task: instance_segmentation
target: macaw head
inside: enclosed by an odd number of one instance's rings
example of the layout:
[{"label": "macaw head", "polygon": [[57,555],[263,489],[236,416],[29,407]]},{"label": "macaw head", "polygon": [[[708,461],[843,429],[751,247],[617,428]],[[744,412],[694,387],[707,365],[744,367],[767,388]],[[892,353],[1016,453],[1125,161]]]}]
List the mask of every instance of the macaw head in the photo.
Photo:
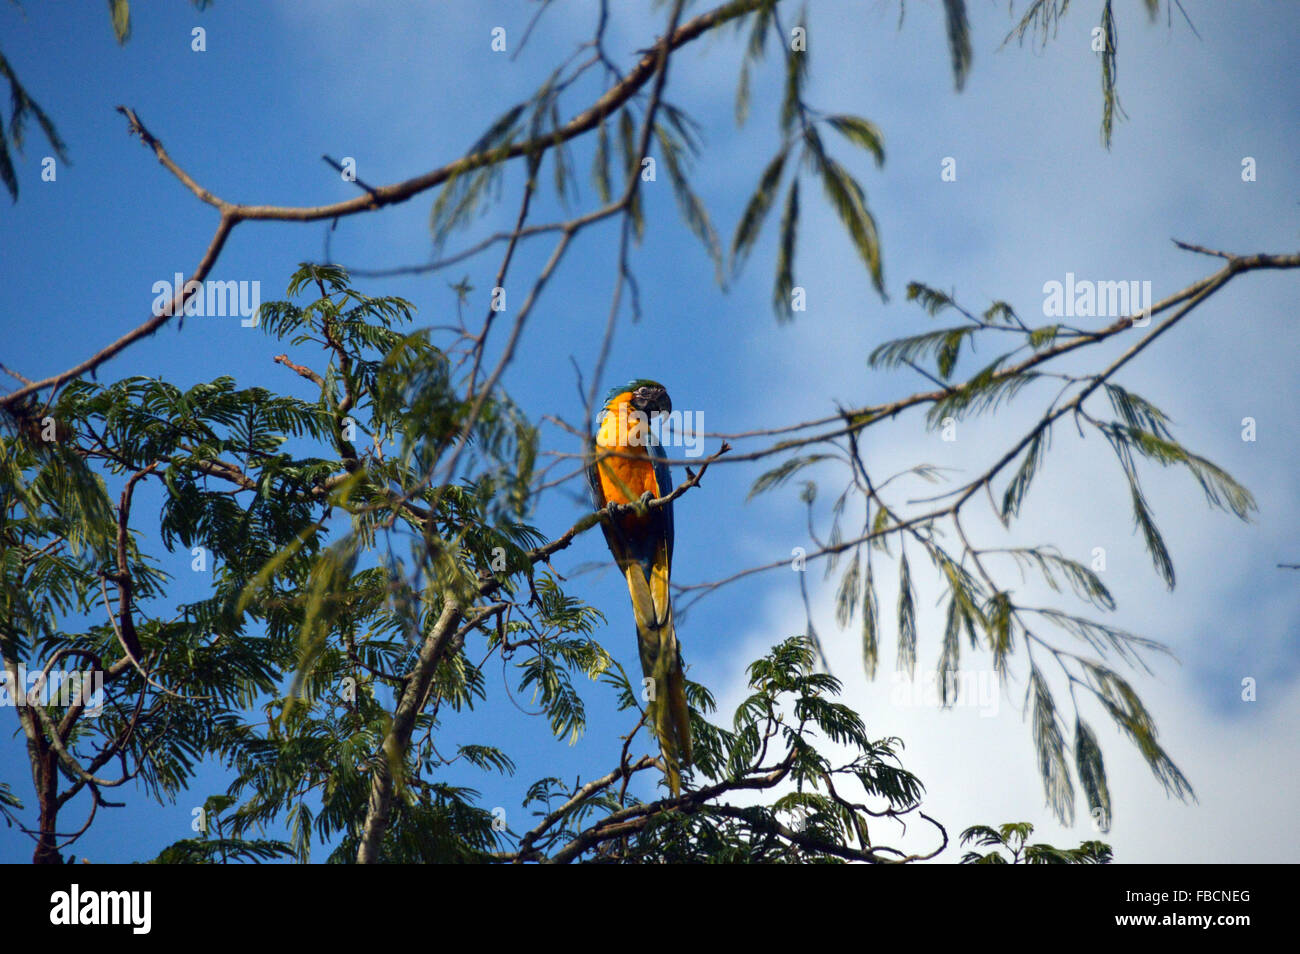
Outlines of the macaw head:
[{"label": "macaw head", "polygon": [[629,404],[634,410],[640,411],[650,418],[660,414],[669,414],[672,410],[671,400],[663,385],[655,381],[647,379],[636,379],[621,387],[614,389],[609,396],[610,400],[624,393],[630,393]]}]

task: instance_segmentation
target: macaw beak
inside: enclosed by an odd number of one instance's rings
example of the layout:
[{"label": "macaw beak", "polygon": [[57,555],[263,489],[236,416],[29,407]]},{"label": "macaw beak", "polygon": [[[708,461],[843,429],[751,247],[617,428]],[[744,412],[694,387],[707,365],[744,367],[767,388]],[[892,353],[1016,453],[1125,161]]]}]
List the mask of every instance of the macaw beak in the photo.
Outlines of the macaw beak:
[{"label": "macaw beak", "polygon": [[634,391],[629,403],[636,410],[644,412],[649,416],[671,413],[672,408],[671,401],[664,387],[658,386],[643,386]]}]

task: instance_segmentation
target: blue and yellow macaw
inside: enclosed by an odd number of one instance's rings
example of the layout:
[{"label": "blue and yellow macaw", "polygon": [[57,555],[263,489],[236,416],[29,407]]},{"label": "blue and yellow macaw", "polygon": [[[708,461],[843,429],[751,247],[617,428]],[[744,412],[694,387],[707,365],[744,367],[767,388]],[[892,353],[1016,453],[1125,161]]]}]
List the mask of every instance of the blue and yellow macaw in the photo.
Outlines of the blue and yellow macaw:
[{"label": "blue and yellow macaw", "polygon": [[[643,675],[652,681],[647,714],[660,743],[670,790],[674,798],[680,793],[680,769],[692,760],[691,735],[682,664],[674,627],[669,588],[674,537],[672,503],[639,514],[634,510],[619,511],[601,524],[609,549],[626,578],[631,598]],[[595,442],[596,446],[588,476],[597,510],[611,503],[625,505],[670,494],[672,488],[666,453],[650,434],[649,421],[653,416],[671,413],[671,403],[665,388],[655,381],[640,379],[612,390],[607,398]]]}]

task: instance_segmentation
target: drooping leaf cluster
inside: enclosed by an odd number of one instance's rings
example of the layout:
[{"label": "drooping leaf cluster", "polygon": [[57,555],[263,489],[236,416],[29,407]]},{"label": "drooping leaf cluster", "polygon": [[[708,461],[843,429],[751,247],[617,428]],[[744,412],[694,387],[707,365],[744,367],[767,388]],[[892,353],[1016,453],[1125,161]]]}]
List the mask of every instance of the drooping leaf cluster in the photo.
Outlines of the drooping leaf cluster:
[{"label": "drooping leaf cluster", "polygon": [[[867,361],[875,370],[911,369],[940,387],[912,403],[928,405],[925,422],[930,429],[950,428],[968,415],[987,414],[1035,389],[1047,395],[1043,415],[1005,452],[998,450],[988,471],[937,496],[901,501],[881,492],[896,479],[919,478],[930,483],[948,479],[940,469],[922,463],[879,483],[873,480],[860,445],[862,430],[888,416],[868,410],[844,413],[847,429],[832,438],[789,440],[790,455],[756,479],[750,496],[776,488],[798,473],[841,468],[849,475],[830,512],[830,530],[824,542],[815,537],[829,577],[846,558],[836,593],[836,620],[846,627],[861,608],[863,659],[868,676],[875,675],[883,632],[872,555],[889,557],[896,537],[898,548],[897,660],[899,668],[912,677],[917,660],[916,588],[908,551],[919,549],[929,558],[942,587],[937,599],[944,612],[936,672],[943,705],[956,703],[951,675],[962,669],[963,651],[986,654],[1005,683],[1011,657],[1022,652],[1028,664],[1024,701],[1048,804],[1063,822],[1073,820],[1076,783],[1084,791],[1090,814],[1107,828],[1113,813],[1100,744],[1079,710],[1079,695],[1087,694],[1134,745],[1169,795],[1193,798],[1192,787],[1157,740],[1155,721],[1114,663],[1146,669],[1148,655],[1168,651],[1160,644],[1062,606],[1042,606],[1017,595],[1007,572],[1032,573],[1052,591],[1103,613],[1117,606],[1101,574],[1105,565],[1076,559],[1050,545],[1014,546],[973,543],[961,522],[964,505],[985,497],[1006,529],[1020,516],[1036,476],[1044,469],[1056,425],[1069,413],[1082,435],[1096,432],[1116,454],[1132,500],[1135,524],[1162,579],[1172,588],[1175,571],[1139,471],[1139,461],[1189,471],[1210,505],[1246,521],[1257,507],[1251,493],[1219,466],[1183,447],[1173,436],[1171,419],[1156,404],[1113,381],[1114,366],[1091,376],[1052,371],[1052,360],[1128,329],[1129,317],[1102,331],[1056,325],[1031,327],[1006,302],[996,300],[980,315],[965,309],[950,294],[914,281],[906,294],[933,317],[955,312],[961,323],[888,341],[875,348]],[[1068,681],[1074,723],[1058,708],[1042,659],[1049,661]],[[981,344],[998,344],[999,355],[962,379],[957,368]],[[848,541],[842,526],[850,500],[861,501],[863,520],[859,535]],[[811,529],[816,523],[817,482],[807,479],[802,492]],[[1053,631],[1075,643],[1056,641]]]}]

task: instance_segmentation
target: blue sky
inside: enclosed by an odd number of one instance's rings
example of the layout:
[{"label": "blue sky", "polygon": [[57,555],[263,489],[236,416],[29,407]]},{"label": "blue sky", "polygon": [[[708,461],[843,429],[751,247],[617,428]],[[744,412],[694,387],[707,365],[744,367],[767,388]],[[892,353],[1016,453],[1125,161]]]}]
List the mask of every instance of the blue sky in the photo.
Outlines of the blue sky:
[{"label": "blue sky", "polygon": [[[633,256],[644,319],[620,322],[603,385],[647,375],[667,383],[675,407],[702,411],[708,431],[731,432],[804,420],[924,388],[923,378],[868,370],[866,356],[879,342],[932,324],[902,293],[913,278],[954,292],[973,309],[1002,298],[1033,319],[1046,281],[1078,277],[1151,280],[1157,300],[1213,270],[1211,261],[1173,248],[1171,236],[1236,252],[1292,252],[1300,241],[1295,65],[1300,58],[1300,9],[1285,3],[1183,1],[1202,39],[1180,19],[1148,24],[1137,2],[1120,4],[1119,92],[1127,114],[1108,152],[1099,144],[1100,70],[1088,43],[1095,3],[1074,3],[1051,44],[997,47],[1010,25],[1004,3],[971,3],[975,63],[964,93],[953,92],[939,3],[910,2],[901,30],[894,1],[811,3],[809,100],[824,111],[863,114],[883,129],[888,159],[882,170],[838,141],[832,147],[862,181],[881,231],[889,303],[880,301],[818,190],[806,187],[796,276],[810,305],[792,324],[778,325],[769,306],[774,222],[728,291],[678,217],[665,176],[644,185],[649,229]],[[513,50],[535,7],[520,3],[286,3],[138,6],[128,45],[114,44],[102,4],[0,6],[2,47],[25,84],[57,122],[73,159],[51,184],[38,179],[43,143],[32,131],[19,167],[22,195],[0,222],[0,361],[34,379],[61,370],[145,319],[155,282],[192,269],[215,226],[215,212],[193,199],[127,132],[114,106],[128,104],[200,183],[231,201],[321,205],[355,193],[319,156],[356,157],[358,176],[374,185],[401,180],[457,157],[505,108],[526,97],[592,28],[595,4],[560,1],[516,60],[490,50],[491,28],[504,25]],[[1121,475],[1101,441],[1061,431],[1013,540],[1054,543],[1078,558],[1105,546],[1117,625],[1169,643],[1183,662],[1134,679],[1162,729],[1161,740],[1201,795],[1195,806],[1168,801],[1133,749],[1096,714],[1117,811],[1109,838],[1120,861],[1297,861],[1300,849],[1291,788],[1300,747],[1300,615],[1295,575],[1274,565],[1297,560],[1295,272],[1242,276],[1137,361],[1119,379],[1171,413],[1181,439],[1243,480],[1261,503],[1252,525],[1207,509],[1196,485],[1182,474],[1150,474],[1147,483],[1178,570],[1178,590],[1167,594],[1134,534]],[[927,808],[954,833],[973,823],[1031,820],[1053,844],[1093,837],[1084,817],[1065,831],[1046,810],[1021,705],[1023,670],[991,715],[893,704],[891,626],[878,679],[863,679],[856,626],[840,633],[833,620],[833,588],[815,570],[808,581],[833,670],[874,734],[905,739],[904,763],[927,783]],[[731,104],[741,45],[730,29],[675,56],[667,96],[702,123],[705,145],[692,180],[727,238],[776,140],[781,74],[774,57],[755,78],[751,121],[737,130]],[[533,315],[505,384],[535,416],[581,417],[572,361],[591,372],[612,286],[617,227],[609,222],[578,237]],[[676,581],[707,581],[809,544],[795,487],[743,503],[760,464],[721,466],[677,504]],[[744,580],[694,605],[678,628],[692,677],[712,687],[726,719],[743,692],[744,667],[774,643],[805,628],[795,574],[777,571]],[[460,775],[522,831],[521,795],[537,776],[603,773],[616,763],[620,730],[604,688],[590,687],[592,731],[573,749],[504,700],[498,674],[489,706],[447,725],[450,738],[500,744],[520,763],[514,779]],[[232,318],[210,318],[168,328],[100,368],[100,381],[146,373],[186,385],[224,375],[309,398],[312,386],[270,360],[284,347]],[[1041,405],[1029,400],[989,421],[963,422],[957,442],[943,443],[916,414],[869,430],[863,449],[879,474],[923,461],[975,473]],[[102,815],[74,852],[97,861],[145,859],[189,832],[191,809],[226,785],[214,766],[175,804],[160,808],[131,793],[128,808]],[[327,225],[248,223],[237,228],[211,278],[260,281],[263,299],[278,298],[297,262],[322,256]],[[358,269],[417,263],[430,258],[427,194],[394,209],[341,221],[330,239],[334,259]],[[597,563],[571,585],[610,619],[602,641],[630,669],[636,666],[626,593],[597,534],[587,534],[555,562],[564,574]],[[422,324],[444,324],[455,312],[448,284],[466,276],[475,287],[467,315],[483,314],[500,256],[489,254],[436,275],[356,282],[364,291],[412,299]],[[624,65],[661,30],[661,15],[618,3],[606,47]],[[553,536],[584,512],[577,486],[545,498],[534,523]],[[0,775],[31,803],[25,752],[10,723],[0,741]],[[937,588],[920,574],[920,668],[936,664]],[[509,225],[523,175],[516,166],[504,177],[504,201],[448,248]],[[516,304],[552,248],[545,237],[521,246],[507,290]],[[186,553],[162,554],[181,602],[204,591]],[[0,862],[30,858],[26,838],[0,830]],[[597,201],[586,179],[590,147],[576,149],[584,209]],[[551,221],[565,211],[545,192],[534,221]],[[578,86],[564,103],[568,115],[585,107],[593,91]],[[550,427],[547,448],[574,453],[576,441]],[[1258,702],[1240,702],[1240,679],[1258,679]],[[161,505],[156,490],[141,488],[139,514]],[[190,51],[191,28],[206,29],[207,52]],[[1241,181],[1242,157],[1256,158],[1258,181]],[[1258,441],[1239,439],[1245,416],[1258,420]],[[957,159],[957,181],[940,181],[942,158]],[[889,582],[879,595],[887,620],[896,596]],[[925,848],[914,829],[891,843]],[[975,529],[991,541],[1001,532],[992,521]]]}]

